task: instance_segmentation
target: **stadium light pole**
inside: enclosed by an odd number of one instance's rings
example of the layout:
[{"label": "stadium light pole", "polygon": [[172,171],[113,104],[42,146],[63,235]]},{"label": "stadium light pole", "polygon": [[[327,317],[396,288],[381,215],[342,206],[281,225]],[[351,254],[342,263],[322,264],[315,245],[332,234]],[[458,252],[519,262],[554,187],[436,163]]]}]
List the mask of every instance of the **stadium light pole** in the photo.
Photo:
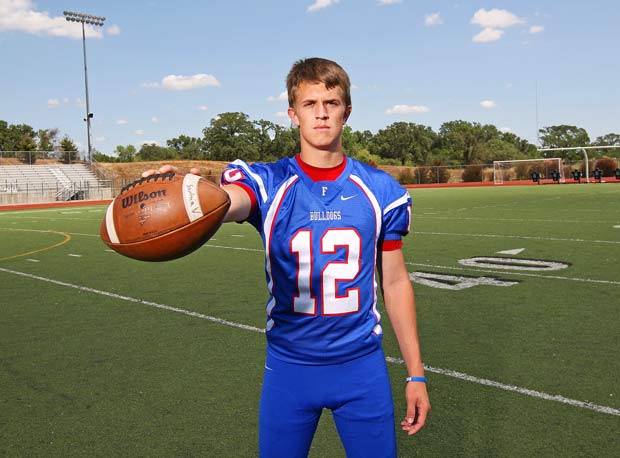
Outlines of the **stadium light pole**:
[{"label": "stadium light pole", "polygon": [[64,11],[63,13],[67,21],[72,22],[79,22],[82,26],[83,50],[84,73],[85,81],[86,111],[86,116],[84,120],[87,124],[87,134],[88,154],[87,159],[89,163],[92,161],[92,156],[90,122],[93,115],[90,111],[89,102],[87,69],[85,37],[85,24],[89,24],[95,26],[102,26],[106,18],[87,14],[68,11]]}]

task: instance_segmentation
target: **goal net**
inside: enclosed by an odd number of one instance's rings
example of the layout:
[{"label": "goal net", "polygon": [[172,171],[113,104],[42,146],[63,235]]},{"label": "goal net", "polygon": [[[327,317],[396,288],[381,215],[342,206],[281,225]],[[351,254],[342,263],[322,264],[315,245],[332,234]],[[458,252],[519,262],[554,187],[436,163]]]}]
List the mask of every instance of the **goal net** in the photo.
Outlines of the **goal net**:
[{"label": "goal net", "polygon": [[540,159],[510,160],[496,161],[493,162],[494,184],[502,184],[508,181],[518,181],[533,180],[532,173],[537,172],[540,180],[550,182],[554,181],[563,182],[565,181],[562,158],[542,158]]}]

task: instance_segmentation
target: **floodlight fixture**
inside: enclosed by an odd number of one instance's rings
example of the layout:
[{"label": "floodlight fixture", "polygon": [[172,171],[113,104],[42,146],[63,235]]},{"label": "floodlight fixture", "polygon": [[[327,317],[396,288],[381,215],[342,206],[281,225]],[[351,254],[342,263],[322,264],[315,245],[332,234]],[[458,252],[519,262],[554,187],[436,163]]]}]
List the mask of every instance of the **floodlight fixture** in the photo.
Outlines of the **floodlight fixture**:
[{"label": "floodlight fixture", "polygon": [[96,16],[83,13],[68,11],[62,11],[67,21],[72,22],[79,22],[82,26],[83,50],[84,71],[86,102],[86,116],[84,119],[87,125],[87,132],[88,154],[87,160],[91,163],[92,157],[91,137],[90,126],[90,121],[93,115],[90,111],[89,100],[86,53],[85,34],[85,30],[84,23],[94,26],[103,26],[104,22],[106,18],[101,16]]}]

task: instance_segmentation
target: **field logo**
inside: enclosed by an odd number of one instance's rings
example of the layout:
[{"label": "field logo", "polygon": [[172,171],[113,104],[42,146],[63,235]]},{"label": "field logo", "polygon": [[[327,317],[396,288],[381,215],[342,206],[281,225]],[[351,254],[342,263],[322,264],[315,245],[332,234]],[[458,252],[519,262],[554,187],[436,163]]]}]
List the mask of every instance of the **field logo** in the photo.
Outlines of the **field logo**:
[{"label": "field logo", "polygon": [[[454,291],[466,289],[476,286],[499,286],[504,287],[518,285],[519,281],[497,278],[499,277],[456,275],[419,271],[409,273],[409,277],[412,282],[435,288],[452,290]],[[464,266],[479,268],[508,270],[519,271],[557,271],[571,266],[565,262],[530,259],[524,259],[501,257],[489,257],[479,256],[466,259],[459,260],[458,263]]]},{"label": "field logo", "polygon": [[569,264],[557,261],[550,261],[530,259],[507,258],[501,257],[486,257],[481,256],[458,260],[459,264],[466,266],[473,267],[494,268],[499,269],[521,271],[552,271],[561,270],[571,266]]},{"label": "field logo", "polygon": [[519,282],[491,277],[480,277],[460,275],[439,274],[430,272],[417,271],[409,273],[409,277],[413,282],[427,286],[440,289],[445,289],[454,291],[466,289],[476,286],[500,286],[505,287],[519,284]]}]

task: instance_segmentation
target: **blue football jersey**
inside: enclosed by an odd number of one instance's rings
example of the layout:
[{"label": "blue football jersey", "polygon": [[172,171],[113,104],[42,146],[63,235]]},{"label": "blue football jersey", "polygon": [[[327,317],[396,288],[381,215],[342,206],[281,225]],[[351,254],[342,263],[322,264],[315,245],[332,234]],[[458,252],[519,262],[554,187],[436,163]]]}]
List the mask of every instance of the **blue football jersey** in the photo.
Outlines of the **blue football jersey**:
[{"label": "blue football jersey", "polygon": [[222,175],[222,184],[240,184],[256,199],[256,205],[248,220],[260,233],[265,247],[265,268],[269,299],[266,306],[268,351],[276,357],[293,363],[310,364],[329,364],[347,361],[375,350],[381,345],[382,332],[377,304],[377,285],[375,274],[378,246],[385,241],[401,239],[410,230],[411,200],[407,191],[386,173],[347,157],[343,171],[334,181],[313,181],[302,169],[296,158],[286,158],[274,163],[258,163],[250,165],[238,160],[229,165]]}]

